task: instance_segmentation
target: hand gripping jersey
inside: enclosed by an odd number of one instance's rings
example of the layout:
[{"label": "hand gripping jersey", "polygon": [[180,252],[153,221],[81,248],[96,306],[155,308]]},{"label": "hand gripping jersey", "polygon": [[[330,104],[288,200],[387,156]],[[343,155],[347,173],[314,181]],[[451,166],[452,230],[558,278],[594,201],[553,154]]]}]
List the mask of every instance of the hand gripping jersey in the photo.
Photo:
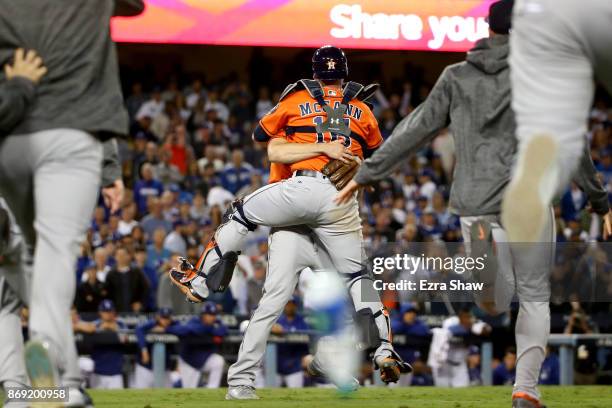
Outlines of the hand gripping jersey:
[{"label": "hand gripping jersey", "polygon": [[[263,117],[254,133],[254,139],[259,142],[266,142],[275,137],[283,137],[293,143],[326,143],[340,139],[353,154],[363,159],[368,157],[382,142],[382,137],[376,120],[366,101],[372,96],[379,86],[374,84],[366,87],[354,82],[349,82],[342,88],[331,86],[322,86],[318,81],[304,79],[288,86],[283,93],[278,104],[267,114]],[[298,170],[309,170],[320,171],[329,160],[326,154],[291,164],[291,172]]]}]

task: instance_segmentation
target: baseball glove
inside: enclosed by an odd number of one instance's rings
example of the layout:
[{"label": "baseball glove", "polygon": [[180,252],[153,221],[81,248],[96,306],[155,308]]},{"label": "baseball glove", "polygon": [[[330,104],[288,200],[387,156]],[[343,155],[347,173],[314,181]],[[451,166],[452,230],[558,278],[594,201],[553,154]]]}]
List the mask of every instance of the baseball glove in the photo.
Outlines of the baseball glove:
[{"label": "baseball glove", "polygon": [[355,175],[359,168],[361,161],[358,156],[353,156],[353,159],[346,163],[337,159],[332,159],[325,165],[321,171],[324,175],[328,177],[337,190],[342,190]]}]

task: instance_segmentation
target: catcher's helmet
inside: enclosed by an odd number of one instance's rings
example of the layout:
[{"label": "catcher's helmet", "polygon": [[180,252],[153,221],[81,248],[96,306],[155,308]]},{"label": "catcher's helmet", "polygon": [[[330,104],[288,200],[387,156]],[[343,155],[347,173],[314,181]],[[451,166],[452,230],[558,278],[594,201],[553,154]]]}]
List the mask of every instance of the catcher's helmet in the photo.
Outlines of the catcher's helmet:
[{"label": "catcher's helmet", "polygon": [[326,45],[316,50],[314,54],[313,53],[312,64],[313,72],[317,79],[326,80],[330,80],[345,79],[348,75],[348,68],[347,59],[343,51],[339,48],[330,45]]}]

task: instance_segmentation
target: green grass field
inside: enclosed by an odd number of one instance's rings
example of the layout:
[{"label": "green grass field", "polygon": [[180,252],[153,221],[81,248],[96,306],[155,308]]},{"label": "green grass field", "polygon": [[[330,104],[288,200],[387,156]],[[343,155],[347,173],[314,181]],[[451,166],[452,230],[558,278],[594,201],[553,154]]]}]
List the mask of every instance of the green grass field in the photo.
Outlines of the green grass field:
[{"label": "green grass field", "polygon": [[[225,389],[213,390],[200,389],[196,390],[164,389],[111,391],[91,390],[91,394],[97,407],[144,408],[169,408],[173,407],[188,408],[244,408],[309,408],[332,407],[375,408],[491,408],[501,407],[509,408],[511,388],[507,387],[477,387],[458,389],[445,389],[429,387],[413,387],[409,388],[363,388],[348,398],[339,398],[335,390],[311,388],[297,390],[279,389],[263,389],[258,391],[261,401],[224,401]],[[599,386],[575,387],[543,387],[542,391],[545,402],[549,408],[597,408],[612,407],[612,386]]]}]

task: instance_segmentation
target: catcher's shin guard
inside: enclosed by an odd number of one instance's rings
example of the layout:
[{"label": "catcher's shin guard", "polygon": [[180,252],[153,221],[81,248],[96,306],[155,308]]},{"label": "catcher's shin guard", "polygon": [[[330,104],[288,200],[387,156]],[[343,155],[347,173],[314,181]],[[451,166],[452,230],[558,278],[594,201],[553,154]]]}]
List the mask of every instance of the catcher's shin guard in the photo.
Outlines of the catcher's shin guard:
[{"label": "catcher's shin guard", "polygon": [[[220,249],[214,238],[208,244],[206,249],[200,258],[195,268],[197,275],[204,277],[206,280],[206,285],[210,291],[217,292],[224,292],[232,279],[234,269],[236,265],[239,253],[232,251],[223,254]],[[205,271],[204,267],[207,257],[214,251],[217,257],[216,262]]]},{"label": "catcher's shin guard", "polygon": [[375,368],[380,369],[381,380],[386,383],[397,382],[401,374],[412,372],[412,367],[401,358],[395,351],[391,343],[392,339],[389,316],[379,299],[378,294],[371,284],[372,280],[367,274],[357,274],[348,282],[350,294],[357,310],[355,317],[356,326],[360,329],[362,349],[366,351],[370,357],[374,356]]},{"label": "catcher's shin guard", "polygon": [[220,256],[218,261],[215,265],[211,267],[206,275],[206,286],[213,292],[224,292],[231,281],[238,257],[238,252],[230,251]]}]

